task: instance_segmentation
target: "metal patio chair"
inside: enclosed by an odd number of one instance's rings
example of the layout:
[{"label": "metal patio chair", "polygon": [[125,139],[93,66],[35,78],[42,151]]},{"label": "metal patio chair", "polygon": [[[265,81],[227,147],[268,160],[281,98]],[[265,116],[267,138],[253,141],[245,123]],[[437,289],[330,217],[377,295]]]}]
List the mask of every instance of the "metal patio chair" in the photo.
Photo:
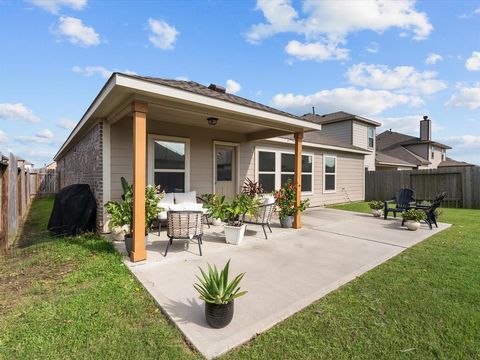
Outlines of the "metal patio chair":
[{"label": "metal patio chair", "polygon": [[167,235],[169,239],[164,256],[166,257],[168,252],[169,246],[173,244],[173,240],[176,239],[191,240],[196,239],[198,244],[200,256],[202,256],[202,249],[201,249],[203,234],[203,211],[169,211],[167,214]]}]

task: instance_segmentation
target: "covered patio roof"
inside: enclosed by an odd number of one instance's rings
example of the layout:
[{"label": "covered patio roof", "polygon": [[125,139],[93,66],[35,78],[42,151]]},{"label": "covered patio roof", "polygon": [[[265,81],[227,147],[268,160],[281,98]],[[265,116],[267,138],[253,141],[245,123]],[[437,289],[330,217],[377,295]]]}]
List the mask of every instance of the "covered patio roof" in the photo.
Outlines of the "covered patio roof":
[{"label": "covered patio roof", "polygon": [[148,118],[208,128],[207,117],[215,117],[219,119],[215,128],[246,134],[246,140],[255,140],[302,132],[321,130],[321,125],[273,108],[232,94],[219,92],[208,87],[191,81],[170,80],[119,73],[114,73],[109,79],[60,149],[54,157],[56,161],[78,141],[97,121],[102,120],[111,124],[126,116],[132,115],[131,104],[134,100],[148,104]]}]

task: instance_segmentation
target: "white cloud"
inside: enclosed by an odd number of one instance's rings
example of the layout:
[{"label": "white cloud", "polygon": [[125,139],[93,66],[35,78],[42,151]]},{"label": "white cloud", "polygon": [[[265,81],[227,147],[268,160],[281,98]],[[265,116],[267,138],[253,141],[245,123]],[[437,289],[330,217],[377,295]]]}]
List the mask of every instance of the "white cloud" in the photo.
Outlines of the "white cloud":
[{"label": "white cloud", "polygon": [[[419,133],[419,123],[423,118],[422,113],[417,115],[411,115],[396,117],[386,117],[375,119],[383,124],[379,129],[377,133],[387,130],[391,129],[393,131],[417,136]],[[433,120],[432,125],[434,131],[442,130],[443,128],[437,124],[439,123],[434,121]]]},{"label": "white cloud", "polygon": [[426,59],[425,62],[427,65],[433,65],[437,63],[438,62],[443,60],[443,57],[439,54],[434,53],[430,53]]},{"label": "white cloud", "polygon": [[471,57],[467,59],[465,63],[465,67],[470,71],[480,71],[480,52],[474,51]]},{"label": "white cloud", "polygon": [[313,42],[307,43],[302,43],[295,40],[291,40],[285,48],[286,53],[297,58],[301,60],[314,60],[319,62],[326,60],[344,60],[348,59],[349,55],[349,50],[344,48],[338,48],[336,43],[331,43]]},{"label": "white cloud", "polygon": [[72,17],[65,17],[63,16],[59,18],[59,22],[58,26],[54,32],[67,37],[69,41],[73,44],[87,47],[90,46],[95,46],[100,44],[100,37],[98,33],[96,33],[93,27],[90,27],[83,24],[82,20]]},{"label": "white cloud", "polygon": [[375,42],[372,42],[367,46],[366,51],[367,51],[371,53],[378,53],[379,49],[379,44]]},{"label": "white cloud", "polygon": [[0,131],[0,143],[5,143],[9,142],[10,139],[9,138],[6,133],[1,130]]},{"label": "white cloud", "polygon": [[52,133],[52,131],[48,129],[44,129],[40,131],[36,134],[37,137],[45,139],[52,139],[56,136]]},{"label": "white cloud", "polygon": [[175,80],[182,81],[190,81],[190,79],[188,77],[184,76],[179,76],[175,77]]},{"label": "white cloud", "polygon": [[327,113],[342,110],[356,114],[363,115],[376,115],[386,110],[400,105],[415,106],[423,104],[423,100],[415,96],[409,96],[402,94],[397,94],[384,90],[357,89],[352,87],[346,88],[337,88],[330,90],[322,90],[310,95],[280,94],[275,95],[272,102],[276,106],[281,108],[293,110],[309,111],[312,105],[318,109],[317,112]]},{"label": "white cloud", "polygon": [[241,85],[237,82],[233,80],[230,79],[226,81],[226,92],[234,94],[241,90]]},{"label": "white cloud", "polygon": [[[415,10],[415,1],[389,1],[385,0],[345,1],[327,1],[305,0],[302,7],[304,17],[300,16],[293,6],[291,0],[258,0],[256,9],[262,11],[266,21],[252,26],[246,35],[247,42],[255,43],[279,33],[296,33],[304,36],[306,41],[302,53],[305,59],[319,60],[318,56],[311,55],[312,49],[306,48],[307,45],[315,44],[320,45],[328,44],[334,48],[345,42],[346,37],[351,33],[360,31],[369,30],[380,33],[394,27],[402,29],[404,34],[411,33],[414,39],[419,40],[427,38],[433,29],[426,14]],[[346,49],[341,49],[343,55],[329,58],[338,59],[344,59]],[[324,53],[324,49],[315,49],[315,53]],[[306,49],[310,55],[305,56]]]},{"label": "white cloud", "polygon": [[458,136],[454,136],[446,137],[442,138],[442,141],[446,141],[455,147],[459,148],[457,147],[472,149],[479,149],[480,151],[480,136],[470,135],[462,135]]},{"label": "white cloud", "polygon": [[472,87],[468,87],[460,85],[457,92],[453,94],[450,98],[445,104],[447,106],[454,107],[467,108],[473,110],[480,109],[480,84],[476,84],[478,85]]},{"label": "white cloud", "polygon": [[72,120],[63,118],[64,119],[60,119],[57,123],[57,126],[63,129],[67,130],[71,130],[76,126],[76,122]]},{"label": "white cloud", "polygon": [[33,112],[31,109],[29,109],[20,103],[2,103],[0,106],[0,119],[13,120],[21,120],[33,123],[39,122],[40,120]]},{"label": "white cloud", "polygon": [[113,72],[121,72],[126,74],[135,75],[137,74],[133,71],[127,70],[120,71],[116,69],[112,70],[108,69],[102,66],[88,66],[82,67],[78,66],[74,66],[72,69],[73,72],[82,74],[86,76],[91,76],[97,74],[101,75],[102,77],[107,79],[111,76]]},{"label": "white cloud", "polygon": [[154,46],[164,50],[169,50],[173,49],[179,33],[174,26],[169,25],[168,23],[162,20],[148,19],[148,25],[151,32],[149,40]]},{"label": "white cloud", "polygon": [[31,3],[49,12],[57,15],[62,7],[69,8],[75,10],[81,10],[87,5],[87,0],[30,0]]},{"label": "white cloud", "polygon": [[408,92],[422,94],[432,94],[446,88],[446,82],[436,79],[437,73],[430,71],[419,72],[413,66],[399,66],[392,69],[385,65],[380,65],[360,63],[349,68],[347,72],[347,78],[351,84],[366,87],[370,87],[376,89],[393,90],[397,90],[401,92]]},{"label": "white cloud", "polygon": [[18,136],[14,139],[18,142],[24,144],[33,144],[31,143],[46,145],[60,144],[61,142],[60,140],[54,137],[52,138],[47,138],[43,136],[39,136],[39,134],[37,134],[32,136],[30,135],[24,135]]}]

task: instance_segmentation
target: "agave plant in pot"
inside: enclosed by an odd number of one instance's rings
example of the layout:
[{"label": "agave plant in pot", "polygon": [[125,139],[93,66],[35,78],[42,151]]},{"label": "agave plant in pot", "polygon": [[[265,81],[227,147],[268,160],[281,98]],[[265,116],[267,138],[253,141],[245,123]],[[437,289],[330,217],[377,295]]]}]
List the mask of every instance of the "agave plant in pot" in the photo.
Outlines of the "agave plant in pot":
[{"label": "agave plant in pot", "polygon": [[309,199],[301,200],[299,206],[296,205],[296,199],[297,187],[293,181],[289,180],[281,189],[275,192],[275,196],[277,207],[279,210],[279,215],[281,227],[286,228],[291,228],[293,224],[293,220],[294,216],[297,212],[302,212],[306,210],[309,206]]},{"label": "agave plant in pot", "polygon": [[241,194],[236,196],[230,203],[227,203],[222,214],[223,218],[222,219],[228,223],[224,227],[226,242],[230,244],[240,245],[243,240],[246,227],[243,220],[245,216],[255,217],[259,209],[260,201],[256,196],[252,198],[245,194]]},{"label": "agave plant in pot", "polygon": [[246,291],[241,291],[239,284],[245,273],[238,274],[230,283],[228,280],[230,261],[230,259],[220,273],[215,265],[213,267],[208,264],[208,274],[200,268],[201,276],[195,275],[200,282],[193,285],[200,295],[200,299],[205,301],[205,314],[207,323],[214,328],[222,328],[226,326],[232,321],[234,312],[234,299],[244,295],[248,292]]},{"label": "agave plant in pot", "polygon": [[419,209],[415,209],[411,208],[413,209],[408,209],[407,211],[403,212],[402,216],[406,226],[409,230],[414,231],[418,230],[420,227],[420,221],[425,220],[426,216],[425,211]]},{"label": "agave plant in pot", "polygon": [[368,203],[369,206],[372,211],[373,216],[376,217],[380,217],[383,213],[384,204],[382,201],[374,200]]}]

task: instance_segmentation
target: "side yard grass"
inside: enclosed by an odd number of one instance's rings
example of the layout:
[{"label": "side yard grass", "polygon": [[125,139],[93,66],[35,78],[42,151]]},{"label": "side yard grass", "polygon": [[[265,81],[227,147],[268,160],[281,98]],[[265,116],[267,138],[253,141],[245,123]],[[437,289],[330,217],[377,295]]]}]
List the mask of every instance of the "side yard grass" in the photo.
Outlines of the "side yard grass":
[{"label": "side yard grass", "polygon": [[[443,209],[441,221],[453,223],[451,228],[419,244],[330,294],[250,342],[222,357],[229,359],[480,359],[480,210]],[[19,249],[15,255],[0,259],[0,359],[190,359],[201,357],[186,345],[178,330],[168,322],[149,295],[131,275],[110,243],[97,235],[53,239],[45,230],[53,199],[47,198],[34,201]],[[343,210],[370,211],[365,202],[338,206]]]},{"label": "side yard grass", "polygon": [[149,295],[131,275],[123,264],[122,259],[109,242],[96,235],[67,238],[53,238],[45,231],[54,198],[46,198],[34,201],[17,250],[11,256],[0,258],[0,359],[184,359],[199,358],[186,345],[177,329],[168,322]]}]

